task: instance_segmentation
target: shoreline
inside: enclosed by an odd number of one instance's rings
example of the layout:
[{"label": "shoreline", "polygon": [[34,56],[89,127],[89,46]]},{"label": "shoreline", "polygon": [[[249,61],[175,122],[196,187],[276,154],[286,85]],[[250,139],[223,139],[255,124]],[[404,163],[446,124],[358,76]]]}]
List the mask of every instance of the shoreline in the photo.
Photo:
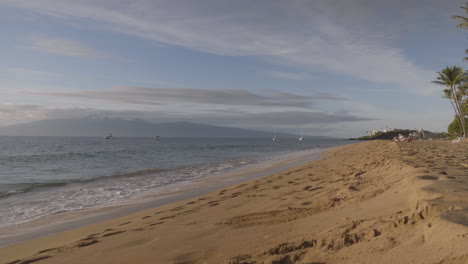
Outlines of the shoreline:
[{"label": "shoreline", "polygon": [[452,145],[450,141],[435,140],[398,143],[386,141],[373,141],[336,147],[328,151],[319,159],[263,177],[230,185],[202,195],[139,212],[0,249],[0,263],[115,263],[222,263],[237,264],[270,263],[325,263],[329,264],[354,263],[410,263],[459,264],[468,262],[468,177],[465,172],[468,167],[467,142]]},{"label": "shoreline", "polygon": [[240,183],[269,175],[318,159],[322,153],[323,153],[333,148],[323,148],[291,153],[285,158],[274,157],[274,159],[261,162],[256,164],[252,164],[229,171],[202,178],[183,183],[178,183],[176,189],[163,191],[153,194],[148,194],[116,204],[111,204],[83,210],[66,212],[58,214],[43,217],[23,223],[0,228],[0,248],[6,247],[31,240],[82,227],[88,225],[136,213],[149,209],[184,200],[205,194],[227,186]]}]

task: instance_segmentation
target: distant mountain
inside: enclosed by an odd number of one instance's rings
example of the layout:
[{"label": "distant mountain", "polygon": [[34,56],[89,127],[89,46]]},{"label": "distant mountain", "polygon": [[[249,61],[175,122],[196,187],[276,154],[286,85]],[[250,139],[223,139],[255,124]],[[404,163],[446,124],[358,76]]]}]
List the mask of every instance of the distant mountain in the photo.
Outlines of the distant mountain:
[{"label": "distant mountain", "polygon": [[[0,127],[0,135],[5,136],[65,136],[102,137],[110,133],[117,137],[153,137],[158,135],[161,137],[180,137],[203,138],[271,138],[273,133],[244,129],[183,122],[150,123],[140,119],[129,120],[104,118],[104,119],[83,118],[81,119],[52,119],[36,121],[16,125]],[[297,135],[282,133],[277,133],[277,138],[297,138]],[[306,137],[309,138],[327,138],[325,137]]]}]

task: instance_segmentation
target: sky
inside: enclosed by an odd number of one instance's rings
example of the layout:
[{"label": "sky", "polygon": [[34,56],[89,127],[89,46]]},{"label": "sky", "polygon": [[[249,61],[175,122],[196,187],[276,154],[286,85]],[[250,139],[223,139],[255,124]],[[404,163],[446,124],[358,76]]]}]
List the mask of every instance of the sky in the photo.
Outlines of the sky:
[{"label": "sky", "polygon": [[455,116],[448,100],[442,98],[442,87],[431,84],[444,66],[457,65],[468,68],[463,61],[468,31],[458,29],[452,15],[466,15],[460,7],[466,2],[451,0],[243,0],[131,0],[0,0],[0,125],[9,125],[44,119],[65,118],[106,118],[143,119],[150,122],[174,122],[183,121],[270,131],[297,133],[341,137],[359,137],[368,131],[389,128],[421,128],[433,131],[444,131]]}]

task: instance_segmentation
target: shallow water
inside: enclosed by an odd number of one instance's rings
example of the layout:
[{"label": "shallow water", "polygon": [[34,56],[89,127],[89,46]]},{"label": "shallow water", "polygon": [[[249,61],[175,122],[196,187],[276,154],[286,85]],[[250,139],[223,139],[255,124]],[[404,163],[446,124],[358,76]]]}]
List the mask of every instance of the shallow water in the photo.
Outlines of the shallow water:
[{"label": "shallow water", "polygon": [[297,152],[304,152],[316,149],[352,143],[344,140],[298,140],[244,139],[164,139],[157,141],[145,138],[121,138],[110,140],[99,138],[33,137],[0,137],[0,227],[22,223],[48,215],[121,203],[133,199],[149,194],[176,189],[181,185],[197,179],[218,175],[238,168],[280,159]]}]

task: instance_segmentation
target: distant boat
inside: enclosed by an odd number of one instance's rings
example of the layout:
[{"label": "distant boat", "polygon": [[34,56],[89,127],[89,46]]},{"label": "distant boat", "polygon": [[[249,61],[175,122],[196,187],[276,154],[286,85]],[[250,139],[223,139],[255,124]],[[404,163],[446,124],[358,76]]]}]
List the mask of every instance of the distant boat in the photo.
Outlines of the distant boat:
[{"label": "distant boat", "polygon": [[298,140],[301,141],[303,141],[304,140],[303,131],[301,128],[301,135]]},{"label": "distant boat", "polygon": [[113,135],[110,133],[106,136],[105,135],[105,139],[109,140],[110,139],[114,139]]},{"label": "distant boat", "polygon": [[154,140],[160,140],[160,136],[156,136],[155,138],[154,136]]},{"label": "distant boat", "polygon": [[274,142],[276,139],[276,130],[274,127],[274,135],[272,139]]}]

